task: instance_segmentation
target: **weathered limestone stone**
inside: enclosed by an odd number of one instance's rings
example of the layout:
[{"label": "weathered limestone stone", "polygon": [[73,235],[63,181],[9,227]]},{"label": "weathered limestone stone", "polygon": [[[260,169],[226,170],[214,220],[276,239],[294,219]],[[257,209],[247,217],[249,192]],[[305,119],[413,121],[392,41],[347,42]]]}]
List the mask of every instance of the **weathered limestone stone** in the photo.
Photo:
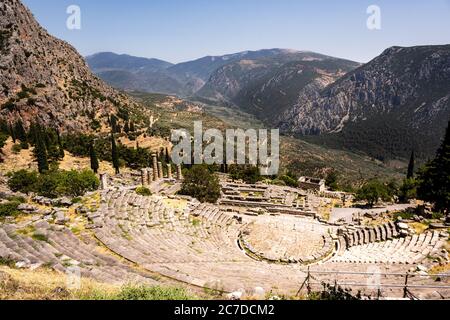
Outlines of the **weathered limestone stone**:
[{"label": "weathered limestone stone", "polygon": [[164,178],[163,171],[163,167],[162,162],[158,162],[157,164],[158,174],[159,179],[160,179]]},{"label": "weathered limestone stone", "polygon": [[153,174],[150,169],[147,169],[147,178],[148,184],[151,184],[153,181]]},{"label": "weathered limestone stone", "polygon": [[66,223],[67,221],[66,217],[64,212],[60,211],[56,211],[58,212],[55,212],[55,223],[59,225],[62,225]]},{"label": "weathered limestone stone", "polygon": [[176,168],[177,172],[177,180],[181,180],[183,179],[182,174],[181,165],[177,165],[177,170]]},{"label": "weathered limestone stone", "polygon": [[148,184],[147,175],[147,169],[141,169],[141,184],[142,186],[146,186]]},{"label": "weathered limestone stone", "polygon": [[168,179],[172,179],[173,178],[172,173],[172,169],[171,164],[167,164]]},{"label": "weathered limestone stone", "polygon": [[105,190],[108,189],[108,178],[106,173],[102,173],[104,174],[100,174],[100,188],[101,190]]},{"label": "weathered limestone stone", "polygon": [[157,158],[156,154],[153,154],[152,157],[153,174],[153,176],[154,181],[157,181],[159,178],[158,174],[158,170],[157,163],[158,165]]}]

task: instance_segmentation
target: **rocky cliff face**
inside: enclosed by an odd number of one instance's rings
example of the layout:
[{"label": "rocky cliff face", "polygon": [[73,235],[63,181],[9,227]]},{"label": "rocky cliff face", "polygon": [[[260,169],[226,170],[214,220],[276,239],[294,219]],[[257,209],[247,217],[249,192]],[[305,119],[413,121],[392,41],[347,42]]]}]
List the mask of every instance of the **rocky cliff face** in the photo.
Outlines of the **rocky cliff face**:
[{"label": "rocky cliff face", "polygon": [[363,134],[369,138],[380,137],[387,143],[397,140],[409,140],[409,148],[414,148],[424,139],[431,144],[430,151],[438,144],[450,116],[450,45],[428,46],[405,48],[395,47],[389,49],[369,63],[349,73],[326,88],[318,96],[301,95],[295,105],[279,118],[279,125],[284,131],[303,135],[339,133],[345,134],[352,130],[354,135]]},{"label": "rocky cliff face", "polygon": [[242,60],[223,66],[213,73],[206,84],[197,94],[204,97],[234,104],[239,108],[258,117],[262,120],[272,124],[274,119],[295,104],[299,97],[303,95],[313,96],[328,85],[332,83],[349,71],[360,65],[357,63],[325,56],[316,53],[285,51],[273,57],[249,60],[249,59]]},{"label": "rocky cliff face", "polygon": [[126,115],[130,109],[136,105],[126,97],[106,85],[91,73],[84,60],[72,46],[49,35],[36,21],[28,9],[18,0],[3,0],[0,4],[0,117],[13,121],[19,118],[27,125],[36,120],[64,131],[90,131],[99,130],[107,125],[108,117],[112,114]]}]

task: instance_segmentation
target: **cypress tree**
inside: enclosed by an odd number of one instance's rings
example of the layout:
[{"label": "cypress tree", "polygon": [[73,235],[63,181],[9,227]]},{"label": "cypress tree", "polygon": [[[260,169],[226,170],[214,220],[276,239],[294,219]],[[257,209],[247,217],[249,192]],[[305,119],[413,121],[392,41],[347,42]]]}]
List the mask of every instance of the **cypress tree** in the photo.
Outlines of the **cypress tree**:
[{"label": "cypress tree", "polygon": [[128,121],[126,121],[124,125],[124,128],[123,129],[125,133],[129,133],[130,131],[130,129]]},{"label": "cypress tree", "polygon": [[167,147],[165,149],[165,159],[166,163],[170,163],[171,162],[171,158]]},{"label": "cypress tree", "polygon": [[135,132],[135,127],[134,122],[130,121],[130,123],[129,128],[130,132]]},{"label": "cypress tree", "polygon": [[117,150],[117,148],[113,133],[111,133],[111,141],[112,159],[112,163],[114,168],[116,172],[116,174],[119,174],[120,172],[120,167],[119,158]]},{"label": "cypress tree", "polygon": [[433,203],[437,211],[447,214],[447,219],[449,219],[450,213],[450,132],[450,120],[445,135],[445,136],[440,147],[437,152],[435,159],[428,163],[421,171],[418,175],[418,196],[423,200]]},{"label": "cypress tree", "polygon": [[24,129],[22,121],[20,119],[15,123],[14,130],[15,134],[17,139],[20,140],[21,144],[21,146],[23,149],[27,149],[28,148],[27,135],[25,129]]},{"label": "cypress tree", "polygon": [[36,131],[34,154],[38,165],[38,169],[39,173],[43,173],[47,171],[48,171],[49,167],[48,164],[47,152],[44,139],[41,131],[40,129]]},{"label": "cypress tree", "polygon": [[414,149],[411,153],[410,161],[409,162],[407,175],[407,179],[412,179],[414,176],[415,158],[415,156]]},{"label": "cypress tree", "polygon": [[93,144],[91,144],[90,147],[90,158],[91,168],[97,175],[99,167],[99,163],[97,155]]},{"label": "cypress tree", "polygon": [[3,119],[0,119],[0,132],[4,133],[4,134],[8,135],[10,134],[7,121]]},{"label": "cypress tree", "polygon": [[9,128],[10,135],[12,139],[14,144],[16,143],[16,135],[13,127],[10,123]]},{"label": "cypress tree", "polygon": [[59,131],[57,131],[57,138],[59,153],[59,158],[62,159],[64,158],[65,154],[61,138]]}]

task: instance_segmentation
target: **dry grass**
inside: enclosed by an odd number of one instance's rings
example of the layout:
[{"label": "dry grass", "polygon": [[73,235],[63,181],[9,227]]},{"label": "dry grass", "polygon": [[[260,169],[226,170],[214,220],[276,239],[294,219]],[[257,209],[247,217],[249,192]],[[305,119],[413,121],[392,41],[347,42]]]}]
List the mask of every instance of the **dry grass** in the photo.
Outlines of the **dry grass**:
[{"label": "dry grass", "polygon": [[112,296],[120,291],[121,286],[101,283],[88,279],[82,278],[80,289],[73,290],[68,288],[67,277],[63,274],[44,269],[38,269],[33,271],[13,269],[5,266],[0,266],[0,300],[70,300],[107,298],[108,296]]},{"label": "dry grass", "polygon": [[170,208],[181,210],[185,210],[188,204],[188,202],[187,200],[171,199],[165,198],[167,199],[163,199],[163,201],[164,205]]},{"label": "dry grass", "polygon": [[[12,172],[24,169],[29,170],[37,170],[37,166],[32,153],[32,148],[26,150],[22,150],[17,154],[12,151],[14,144],[10,137],[3,148],[4,162],[0,164],[0,171],[5,173]],[[63,170],[81,170],[90,168],[90,159],[87,157],[76,157],[65,150],[65,157],[59,163],[59,168]],[[99,172],[102,172],[114,175],[115,171],[109,162],[101,161],[99,164]],[[128,170],[124,168],[125,174]]]},{"label": "dry grass", "polygon": [[135,141],[129,140],[126,136],[119,138],[119,141],[124,145],[128,147],[132,148],[136,147],[137,142],[138,143],[140,148],[143,148],[148,149],[154,151],[158,151],[162,148],[169,148],[169,151],[172,147],[172,144],[168,141],[160,137],[150,137],[148,136],[144,137],[144,135],[140,135]]},{"label": "dry grass", "polygon": [[429,227],[425,224],[419,222],[416,222],[408,224],[415,230],[416,234],[421,234],[425,232],[428,228]]}]

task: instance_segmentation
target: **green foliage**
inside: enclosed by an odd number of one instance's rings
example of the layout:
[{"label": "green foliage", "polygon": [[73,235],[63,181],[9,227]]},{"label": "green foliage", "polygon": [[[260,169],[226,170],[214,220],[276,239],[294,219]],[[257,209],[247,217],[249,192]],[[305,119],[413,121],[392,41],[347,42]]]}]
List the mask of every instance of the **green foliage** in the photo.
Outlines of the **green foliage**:
[{"label": "green foliage", "polygon": [[21,144],[14,144],[12,148],[12,152],[16,154],[21,153],[19,152],[23,149],[22,148]]},{"label": "green foliage", "polygon": [[331,286],[333,285],[323,283],[323,290],[320,292],[311,294],[310,299],[313,300],[360,300],[362,299],[361,292],[358,292],[356,295],[352,294],[352,290],[350,289],[345,289],[339,286]]},{"label": "green foliage", "polygon": [[91,143],[90,148],[90,162],[91,168],[95,174],[96,172],[97,174],[99,167],[99,163],[95,149],[93,145]]},{"label": "green foliage", "polygon": [[298,180],[294,177],[293,176],[288,174],[289,175],[284,175],[278,178],[281,180],[285,183],[285,185],[296,188],[297,186],[298,188]]},{"label": "green foliage", "polygon": [[373,206],[381,200],[385,201],[389,201],[391,198],[389,194],[389,190],[387,186],[377,180],[371,180],[358,190],[356,194],[356,201],[366,201],[369,206]]},{"label": "green foliage", "polygon": [[416,199],[417,197],[417,181],[413,178],[409,178],[411,179],[405,179],[399,189],[398,193],[399,201],[402,202],[407,202],[412,199]]},{"label": "green foliage", "polygon": [[242,180],[247,183],[252,184],[253,184],[264,179],[264,177],[260,175],[260,171],[258,167],[249,165],[232,165],[230,166],[229,167],[229,171],[230,177],[234,180]]},{"label": "green foliage", "polygon": [[201,165],[194,165],[191,169],[186,171],[185,174],[184,180],[180,194],[187,195],[191,196],[197,199],[201,202],[207,202],[214,203],[218,200],[220,196],[221,188],[217,176],[212,173],[208,170],[207,166]]},{"label": "green foliage", "polygon": [[190,300],[194,298],[194,297],[187,293],[184,288],[168,287],[159,287],[161,286],[147,287],[142,285],[140,286],[127,286],[123,287],[117,297],[117,300],[159,300]]},{"label": "green foliage", "polygon": [[135,192],[139,195],[144,196],[150,196],[152,195],[151,191],[148,188],[141,186],[137,188],[136,188]]},{"label": "green foliage", "polygon": [[407,179],[412,179],[414,177],[415,159],[415,154],[413,150],[410,157],[409,165],[408,163]]},{"label": "green foliage", "polygon": [[450,213],[450,121],[445,136],[434,160],[430,161],[427,165],[422,168],[418,174],[418,179],[417,177],[418,185],[417,192],[420,199],[433,203],[436,211],[448,214]]},{"label": "green foliage", "polygon": [[171,287],[153,286],[135,285],[129,284],[122,287],[118,293],[111,293],[100,290],[96,290],[90,291],[86,294],[81,292],[77,296],[78,299],[83,300],[121,300],[150,301],[154,300],[158,301],[177,300],[179,301],[194,300],[198,298],[188,292],[183,288]]},{"label": "green foliage", "polygon": [[36,162],[37,161],[38,165],[38,169],[39,173],[44,173],[42,172],[48,171],[49,167],[48,163],[47,146],[46,148],[44,133],[40,126],[37,126],[33,128],[34,139],[35,147],[33,151]]},{"label": "green foliage", "polygon": [[335,191],[339,190],[339,188],[338,181],[339,177],[338,173],[334,170],[333,170],[327,175],[325,184],[331,191]]},{"label": "green foliage", "polygon": [[62,196],[78,197],[84,195],[85,192],[98,189],[99,181],[93,172],[89,170],[84,170],[80,172],[74,170],[70,171],[50,171],[43,174],[38,174],[32,171],[21,170],[11,174],[8,185],[13,191],[19,191],[25,193],[33,192],[45,197],[54,198]]},{"label": "green foliage", "polygon": [[115,140],[114,135],[115,134],[111,133],[111,151],[112,163],[114,168],[116,172],[116,174],[119,174],[120,172],[120,167],[119,154],[118,154]]},{"label": "green foliage", "polygon": [[38,180],[38,174],[34,171],[20,170],[11,174],[11,176],[8,181],[8,185],[11,190],[15,192],[19,192],[28,193],[34,191],[34,187]]},{"label": "green foliage", "polygon": [[18,207],[21,203],[20,201],[7,201],[9,202],[1,203],[0,206],[0,217],[15,216],[20,214],[21,212],[17,209]]}]

